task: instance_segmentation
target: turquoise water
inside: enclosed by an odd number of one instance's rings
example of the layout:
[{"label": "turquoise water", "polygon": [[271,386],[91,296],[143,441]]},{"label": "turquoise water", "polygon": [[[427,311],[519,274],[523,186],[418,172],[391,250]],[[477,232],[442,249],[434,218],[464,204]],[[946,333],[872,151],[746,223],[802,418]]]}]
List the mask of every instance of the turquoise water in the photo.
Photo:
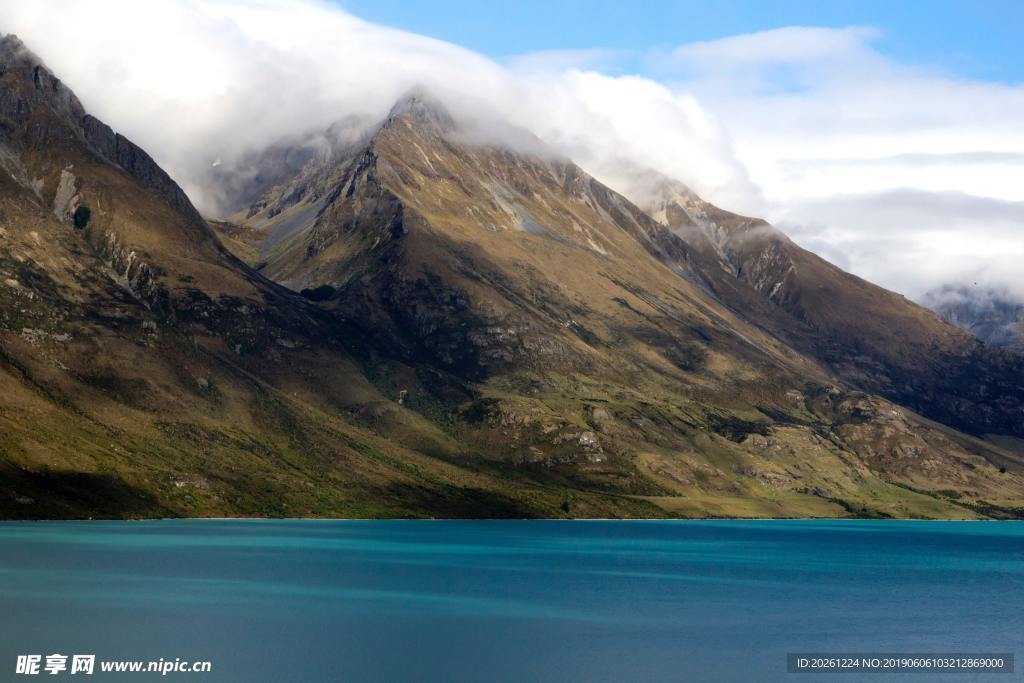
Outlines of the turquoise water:
[{"label": "turquoise water", "polygon": [[[826,676],[785,674],[787,651],[1015,652],[1024,657],[1024,523],[824,521],[580,522],[478,521],[193,521],[0,523],[0,680],[62,680],[62,676],[13,676],[17,654],[97,654],[97,660],[210,660],[213,673],[94,675],[83,680],[292,681],[736,681],[821,681]],[[1020,680],[1019,674],[980,677],[987,681]]]}]

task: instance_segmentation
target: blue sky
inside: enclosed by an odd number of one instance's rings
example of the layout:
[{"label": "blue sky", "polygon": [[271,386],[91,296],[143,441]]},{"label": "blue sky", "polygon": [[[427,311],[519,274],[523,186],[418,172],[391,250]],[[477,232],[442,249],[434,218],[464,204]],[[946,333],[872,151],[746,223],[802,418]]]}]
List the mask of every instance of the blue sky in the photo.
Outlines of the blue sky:
[{"label": "blue sky", "polygon": [[361,18],[458,44],[496,59],[536,51],[598,48],[639,51],[789,26],[844,27],[854,25],[871,25],[883,33],[874,47],[897,61],[932,67],[967,78],[1014,83],[1024,82],[1024,59],[1021,46],[1024,29],[1024,0],[956,1],[861,0],[797,1],[720,0],[714,3],[685,0],[648,0],[638,3],[619,0],[522,0],[506,3],[490,3],[477,0],[448,0],[440,2],[412,2],[408,0],[340,0],[337,4]]}]

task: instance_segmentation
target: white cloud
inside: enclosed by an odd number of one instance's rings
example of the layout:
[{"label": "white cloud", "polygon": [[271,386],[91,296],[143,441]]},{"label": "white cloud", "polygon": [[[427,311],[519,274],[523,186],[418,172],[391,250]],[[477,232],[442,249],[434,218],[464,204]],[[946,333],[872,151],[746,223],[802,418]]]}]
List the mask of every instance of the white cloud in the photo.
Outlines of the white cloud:
[{"label": "white cloud", "polygon": [[603,178],[615,183],[622,161],[655,167],[702,190],[740,201],[756,195],[730,150],[727,137],[695,100],[646,78],[607,76],[588,69],[611,53],[548,53],[501,64],[454,45],[362,21],[320,0],[112,0],[100,3],[0,0],[0,30],[17,33],[82,99],[87,108],[151,152],[204,210],[217,212],[219,197],[211,195],[206,173],[217,158],[228,168],[245,150],[266,145],[285,135],[307,133],[352,113],[381,119],[400,94],[415,86],[424,86],[460,114],[526,127]]},{"label": "white cloud", "polygon": [[946,283],[978,283],[1014,294],[1024,302],[1024,281],[1020,280],[1021,233],[1024,222],[1024,201],[1012,201],[974,196],[958,192],[933,192],[910,189],[898,189],[882,192],[843,194],[791,202],[777,216],[778,224],[797,241],[841,266],[875,282],[899,282],[904,293],[921,301],[929,290]]},{"label": "white cloud", "polygon": [[737,155],[768,202],[767,217],[781,224],[799,242],[860,275],[915,298],[944,283],[980,279],[1007,286],[1024,296],[1013,266],[1024,257],[1024,149],[1024,87],[960,79],[931,70],[895,63],[872,46],[881,35],[870,29],[788,28],[685,46],[660,59],[656,66],[669,76],[676,74],[675,88],[697,97],[729,132]]},{"label": "white cloud", "polygon": [[788,27],[729,37],[717,40],[696,42],[680,46],[669,52],[666,58],[677,64],[685,64],[703,71],[726,71],[747,67],[761,68],[766,65],[806,65],[841,59],[847,62],[850,58],[865,59],[872,57],[871,51],[865,49],[866,42],[881,35],[876,28],[863,26],[838,29],[815,27]]},{"label": "white cloud", "polygon": [[630,56],[628,51],[595,48],[597,49],[576,49],[539,51],[512,56],[503,60],[504,64],[514,71],[529,73],[536,72],[549,74],[572,69],[579,70],[601,70],[615,67],[621,59]]}]

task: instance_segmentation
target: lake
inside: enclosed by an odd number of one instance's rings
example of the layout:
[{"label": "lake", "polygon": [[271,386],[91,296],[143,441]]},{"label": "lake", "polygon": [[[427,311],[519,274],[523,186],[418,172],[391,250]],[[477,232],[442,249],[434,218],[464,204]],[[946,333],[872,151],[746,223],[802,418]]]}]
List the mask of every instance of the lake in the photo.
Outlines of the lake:
[{"label": "lake", "polygon": [[[159,675],[96,674],[83,680],[301,681],[810,681],[859,679],[859,675],[786,674],[788,652],[1024,652],[1024,522],[793,521],[343,521],[187,520],[183,521],[0,523],[0,680],[34,678],[14,675],[17,655],[94,654],[100,660],[211,661],[212,672]],[[993,683],[1016,678],[1018,674],[977,676]],[[906,676],[873,675],[870,680],[907,680]],[[42,680],[79,679],[66,672]]]}]

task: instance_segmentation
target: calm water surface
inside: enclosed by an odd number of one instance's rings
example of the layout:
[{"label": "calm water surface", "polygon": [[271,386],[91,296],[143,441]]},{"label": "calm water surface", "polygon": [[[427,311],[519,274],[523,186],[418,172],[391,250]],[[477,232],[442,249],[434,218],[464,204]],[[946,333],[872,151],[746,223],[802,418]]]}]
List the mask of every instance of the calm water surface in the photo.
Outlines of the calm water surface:
[{"label": "calm water surface", "polygon": [[[789,651],[1013,652],[1024,661],[1024,523],[817,521],[610,522],[447,521],[195,521],[0,523],[0,680],[161,680],[159,674],[14,677],[16,654],[95,653],[98,659],[180,659],[213,661],[213,672],[171,675],[162,680],[223,681],[772,681],[811,683],[828,677],[784,672]],[[994,683],[1023,678],[1019,674],[981,677]]]}]

